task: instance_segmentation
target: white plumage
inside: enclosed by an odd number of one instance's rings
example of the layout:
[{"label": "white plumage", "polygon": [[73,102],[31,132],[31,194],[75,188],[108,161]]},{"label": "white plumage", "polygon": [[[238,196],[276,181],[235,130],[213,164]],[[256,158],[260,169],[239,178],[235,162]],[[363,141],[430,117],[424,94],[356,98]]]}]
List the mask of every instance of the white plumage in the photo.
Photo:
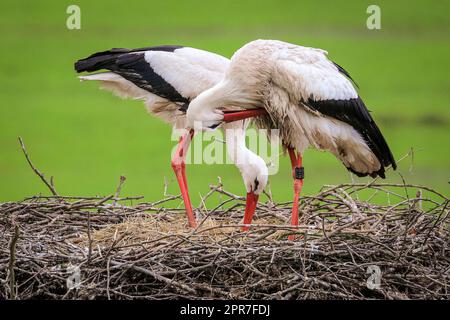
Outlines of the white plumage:
[{"label": "white plumage", "polygon": [[145,59],[153,69],[157,73],[169,83],[183,96],[191,100],[207,89],[218,83],[222,79],[229,64],[229,59],[219,55],[209,52],[192,48],[179,48],[172,53],[161,51],[147,51],[145,54]]},{"label": "white plumage", "polygon": [[330,151],[351,171],[361,176],[370,175],[379,175],[384,177],[384,168],[389,165],[396,167],[392,155],[383,137],[352,84],[346,71],[328,59],[324,50],[309,48],[272,40],[258,40],[246,44],[234,54],[224,79],[212,88],[204,92],[193,100],[187,114],[190,123],[201,120],[197,108],[213,110],[231,105],[240,105],[249,108],[265,108],[270,116],[255,121],[259,127],[279,129],[284,144],[289,148],[296,148],[301,155],[307,147]]}]

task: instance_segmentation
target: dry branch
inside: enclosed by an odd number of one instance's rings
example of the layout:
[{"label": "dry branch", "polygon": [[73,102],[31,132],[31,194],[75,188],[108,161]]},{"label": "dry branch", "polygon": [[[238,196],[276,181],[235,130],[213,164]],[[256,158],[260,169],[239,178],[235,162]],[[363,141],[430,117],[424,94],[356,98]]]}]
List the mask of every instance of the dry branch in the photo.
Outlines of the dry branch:
[{"label": "dry branch", "polygon": [[55,189],[53,183],[53,178],[52,176],[50,182],[48,182],[43,173],[40,172],[32,163],[25,146],[23,141],[21,137],[18,138],[21,148],[24,154],[26,159],[32,170],[33,170],[49,189],[54,196],[58,196],[58,194]]},{"label": "dry branch", "polygon": [[12,223],[14,230],[8,247],[9,249],[9,254],[8,273],[7,278],[9,278],[9,283],[10,299],[14,300],[17,296],[16,282],[15,277],[15,272],[14,267],[15,269],[16,253],[16,245],[19,238],[19,227],[16,223]]}]

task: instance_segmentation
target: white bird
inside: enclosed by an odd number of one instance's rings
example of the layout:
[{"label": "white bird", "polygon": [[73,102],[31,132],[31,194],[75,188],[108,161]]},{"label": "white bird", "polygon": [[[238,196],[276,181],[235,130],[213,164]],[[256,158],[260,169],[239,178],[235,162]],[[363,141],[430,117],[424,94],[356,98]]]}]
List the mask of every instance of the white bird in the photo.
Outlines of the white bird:
[{"label": "white bird", "polygon": [[[93,72],[105,69],[110,71],[78,77],[82,80],[91,80],[100,81],[102,88],[109,90],[120,97],[144,100],[146,106],[149,112],[161,118],[176,128],[186,128],[186,112],[192,99],[221,80],[229,64],[229,59],[213,53],[188,47],[176,46],[159,46],[134,49],[115,48],[107,51],[95,53],[75,63],[75,69],[78,73],[83,72]],[[207,114],[201,108],[197,108],[197,112],[201,113],[202,119],[220,119],[229,123],[224,125],[227,149],[228,153],[241,172],[247,191],[247,200],[245,212],[246,217],[252,216],[260,193],[267,183],[268,171],[263,159],[245,147],[245,131],[246,127],[245,118],[258,115],[261,111],[237,111],[237,107],[220,113]],[[172,166],[175,172],[185,205],[188,221],[191,227],[197,226],[190,199],[185,172],[185,157],[194,133],[192,128],[181,137],[176,151],[172,159]]]},{"label": "white bird", "polygon": [[385,177],[385,168],[391,165],[395,170],[396,164],[392,154],[385,140],[353,85],[351,76],[341,67],[327,58],[327,52],[320,49],[310,48],[273,40],[256,40],[245,45],[234,54],[224,77],[218,84],[203,92],[191,102],[187,114],[189,128],[196,121],[205,121],[207,127],[220,125],[220,120],[211,123],[210,119],[202,119],[201,116],[229,106],[238,105],[247,109],[262,108],[267,111],[267,116],[254,120],[259,128],[278,129],[284,145],[290,154],[294,180],[294,198],[291,225],[298,225],[298,200],[303,183],[304,171],[302,164],[302,155],[306,148],[310,147],[331,152],[342,162],[347,169],[359,176]]}]

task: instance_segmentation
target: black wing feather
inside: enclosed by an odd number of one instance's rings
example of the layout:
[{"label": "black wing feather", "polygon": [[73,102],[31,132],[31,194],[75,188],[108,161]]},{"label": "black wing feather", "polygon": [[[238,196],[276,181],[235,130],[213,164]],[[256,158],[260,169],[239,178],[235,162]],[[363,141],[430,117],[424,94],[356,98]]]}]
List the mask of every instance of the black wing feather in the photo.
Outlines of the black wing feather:
[{"label": "black wing feather", "polygon": [[[336,100],[332,99],[328,100],[315,100],[311,98],[306,101],[301,101],[301,103],[309,108],[322,114],[339,120],[352,126],[362,137],[379,160],[381,164],[381,169],[375,173],[383,178],[385,177],[384,172],[385,172],[384,167],[391,165],[396,170],[396,164],[393,156],[380,130],[374,121],[361,98],[356,98],[345,100]],[[364,174],[358,173],[350,169],[349,170],[360,176],[364,176]]]},{"label": "black wing feather", "polygon": [[115,48],[105,51],[95,53],[84,59],[79,60],[75,64],[75,69],[78,73],[86,71],[91,72],[97,71],[103,69],[109,70],[120,75],[137,86],[159,96],[174,102],[179,102],[185,104],[189,102],[188,98],[182,96],[177,90],[160,75],[155,72],[151,66],[145,59],[145,51],[161,51],[172,52],[177,49],[182,48],[182,46],[158,46],[154,47],[147,47],[135,49]]}]

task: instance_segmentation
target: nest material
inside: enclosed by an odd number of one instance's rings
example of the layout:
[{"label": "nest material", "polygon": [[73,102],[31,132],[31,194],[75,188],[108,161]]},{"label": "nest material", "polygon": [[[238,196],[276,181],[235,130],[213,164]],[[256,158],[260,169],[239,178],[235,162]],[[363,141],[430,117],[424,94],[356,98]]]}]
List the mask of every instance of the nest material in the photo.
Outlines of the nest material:
[{"label": "nest material", "polygon": [[[187,228],[184,210],[165,208],[175,196],[153,203],[130,204],[131,198],[118,199],[117,195],[104,198],[34,197],[23,201],[0,204],[0,298],[26,299],[35,298],[66,299],[127,299],[140,298],[153,299],[202,298],[221,299],[450,299],[450,239],[448,197],[428,188],[402,185],[384,185],[373,182],[366,185],[343,185],[326,188],[316,196],[302,197],[300,208],[300,225],[296,228],[289,227],[291,203],[275,203],[271,200],[259,205],[250,232],[240,231],[245,199],[224,191],[221,185],[212,187],[208,196],[220,195],[226,199],[210,212],[203,205],[196,210],[200,224],[196,230]],[[375,204],[372,197],[367,201],[358,200],[358,194],[370,192],[385,196],[384,204]],[[296,240],[288,241],[286,235],[296,233]]]}]

